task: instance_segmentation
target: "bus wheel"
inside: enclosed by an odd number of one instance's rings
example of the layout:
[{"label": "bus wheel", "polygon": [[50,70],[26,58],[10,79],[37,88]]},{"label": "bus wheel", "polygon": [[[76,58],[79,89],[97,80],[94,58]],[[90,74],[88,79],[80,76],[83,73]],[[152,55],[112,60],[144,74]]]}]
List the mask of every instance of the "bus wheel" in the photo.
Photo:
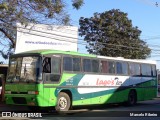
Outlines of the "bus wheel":
[{"label": "bus wheel", "polygon": [[70,109],[71,103],[70,98],[68,94],[64,92],[60,92],[58,96],[57,103],[56,108],[55,106],[56,111],[68,111]]},{"label": "bus wheel", "polygon": [[129,106],[132,106],[136,104],[137,100],[137,96],[135,91],[133,90],[131,90],[128,95],[128,102],[127,102]]}]

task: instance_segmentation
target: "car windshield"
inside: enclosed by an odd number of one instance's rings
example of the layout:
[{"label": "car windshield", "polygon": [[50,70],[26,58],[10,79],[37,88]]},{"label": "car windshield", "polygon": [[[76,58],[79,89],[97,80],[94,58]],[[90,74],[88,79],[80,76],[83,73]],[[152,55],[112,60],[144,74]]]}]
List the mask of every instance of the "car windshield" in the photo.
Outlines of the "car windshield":
[{"label": "car windshield", "polygon": [[41,76],[42,72],[40,71],[42,71],[40,65],[41,67],[41,62],[40,57],[18,57],[14,58],[11,58],[10,60],[8,74],[7,82],[36,82],[38,80],[42,79]]}]

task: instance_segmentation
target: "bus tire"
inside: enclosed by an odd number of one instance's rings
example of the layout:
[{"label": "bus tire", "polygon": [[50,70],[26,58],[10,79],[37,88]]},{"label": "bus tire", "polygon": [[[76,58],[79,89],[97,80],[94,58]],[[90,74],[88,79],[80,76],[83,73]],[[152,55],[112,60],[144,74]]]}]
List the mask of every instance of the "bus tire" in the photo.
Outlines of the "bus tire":
[{"label": "bus tire", "polygon": [[127,105],[132,106],[136,104],[137,102],[137,95],[135,90],[131,90],[128,95],[128,98]]},{"label": "bus tire", "polygon": [[56,107],[55,106],[56,111],[68,111],[70,109],[71,105],[71,100],[68,94],[64,92],[60,92],[58,96]]}]

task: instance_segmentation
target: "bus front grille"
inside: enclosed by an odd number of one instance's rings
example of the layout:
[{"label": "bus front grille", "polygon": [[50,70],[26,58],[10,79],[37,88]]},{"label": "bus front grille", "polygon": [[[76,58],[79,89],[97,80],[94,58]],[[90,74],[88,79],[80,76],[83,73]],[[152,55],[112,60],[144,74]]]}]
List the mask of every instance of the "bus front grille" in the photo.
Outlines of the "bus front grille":
[{"label": "bus front grille", "polygon": [[14,103],[17,104],[27,104],[27,102],[25,98],[23,97],[12,97]]},{"label": "bus front grille", "polygon": [[28,94],[28,92],[11,92],[11,94]]}]

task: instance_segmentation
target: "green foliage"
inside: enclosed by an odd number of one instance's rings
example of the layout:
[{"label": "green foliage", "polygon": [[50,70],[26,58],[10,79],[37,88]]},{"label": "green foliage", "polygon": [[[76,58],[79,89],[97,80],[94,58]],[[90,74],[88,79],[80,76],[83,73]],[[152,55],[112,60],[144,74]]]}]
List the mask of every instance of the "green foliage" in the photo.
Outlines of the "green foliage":
[{"label": "green foliage", "polygon": [[79,29],[79,35],[84,37],[84,39],[88,44],[86,47],[89,53],[94,54],[108,56],[117,57],[121,57],[135,59],[143,59],[147,58],[150,54],[151,50],[144,41],[140,39],[140,36],[141,32],[136,25],[136,27],[132,27],[132,21],[127,18],[127,13],[122,12],[118,9],[114,9],[101,13],[94,13],[94,17],[88,18],[81,17],[79,21],[80,28]]},{"label": "green foliage", "polygon": [[0,10],[5,10],[3,9],[8,10],[8,8],[5,2],[1,4],[0,5]]},{"label": "green foliage", "polygon": [[[68,25],[70,21],[70,19],[69,15],[66,10],[66,5],[65,0],[0,0],[0,31],[1,43],[5,43],[5,49],[6,47],[6,43],[8,48],[6,51],[6,49],[0,50],[0,53],[6,60],[10,54],[14,51],[16,40],[16,24],[17,22],[22,24],[26,26],[29,24],[27,23],[33,23],[52,24],[58,24],[62,25],[66,24]],[[77,9],[79,9],[82,5],[83,4],[83,0],[74,0],[72,1],[73,5],[72,6]]]},{"label": "green foliage", "polygon": [[81,7],[84,3],[83,4],[83,0],[72,0],[72,4],[73,2],[72,6],[77,9],[80,9],[80,5]]}]

